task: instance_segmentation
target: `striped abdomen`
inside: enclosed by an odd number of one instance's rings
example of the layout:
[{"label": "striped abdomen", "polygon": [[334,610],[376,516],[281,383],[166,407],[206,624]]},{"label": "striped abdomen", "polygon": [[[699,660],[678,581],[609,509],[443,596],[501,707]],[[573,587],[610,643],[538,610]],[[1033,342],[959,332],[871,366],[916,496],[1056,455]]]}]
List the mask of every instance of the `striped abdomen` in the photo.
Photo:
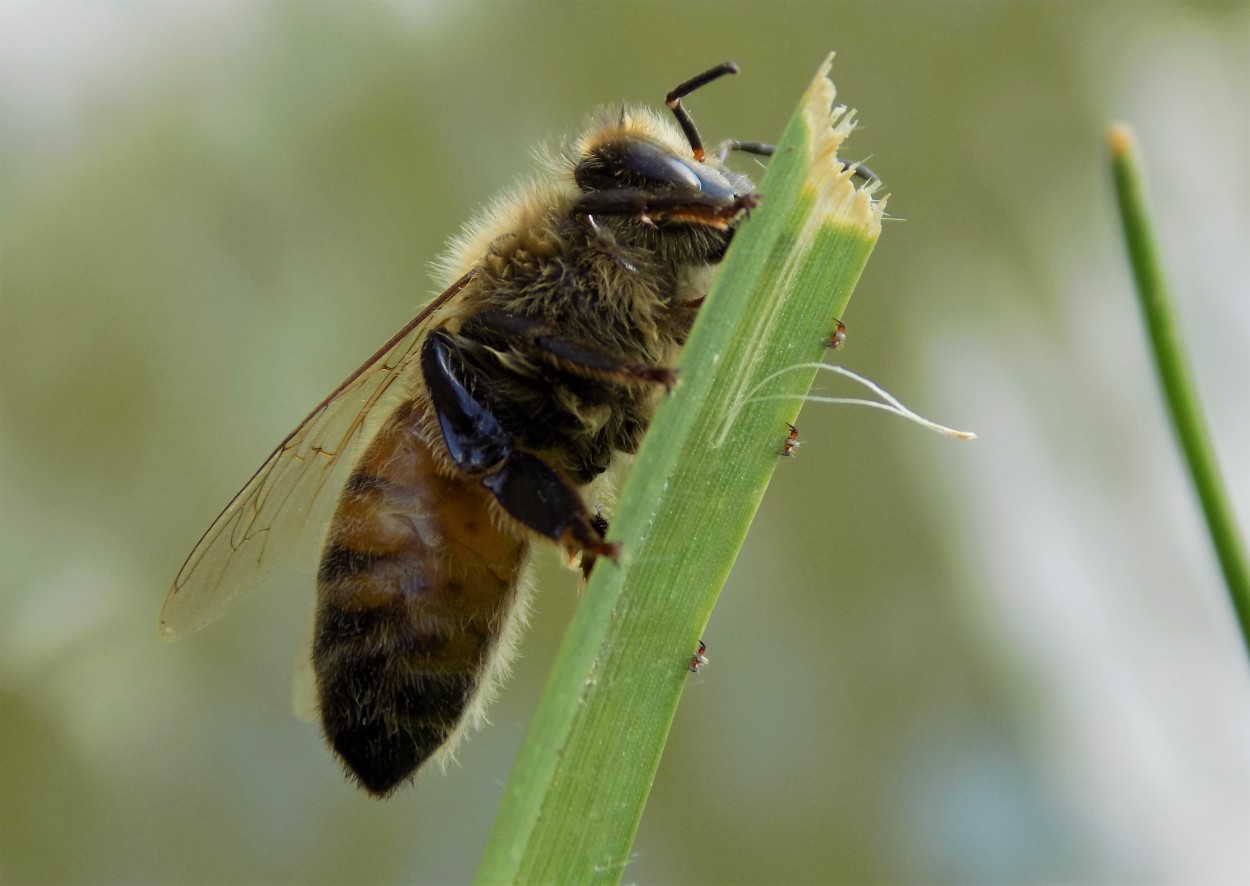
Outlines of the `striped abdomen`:
[{"label": "striped abdomen", "polygon": [[391,792],[452,737],[478,691],[488,664],[517,600],[518,581],[528,546],[519,536],[498,527],[487,510],[491,495],[474,478],[442,476],[420,430],[429,405],[422,399],[400,406],[373,440],[344,490],[328,534],[320,565],[313,659],[322,725],[329,742],[364,788],[379,796]]}]

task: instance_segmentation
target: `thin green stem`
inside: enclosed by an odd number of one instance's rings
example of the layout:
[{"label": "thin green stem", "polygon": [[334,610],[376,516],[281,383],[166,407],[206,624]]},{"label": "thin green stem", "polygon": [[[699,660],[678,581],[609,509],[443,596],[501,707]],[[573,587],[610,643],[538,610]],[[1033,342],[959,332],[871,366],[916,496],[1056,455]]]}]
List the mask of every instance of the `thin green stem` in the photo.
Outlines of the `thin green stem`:
[{"label": "thin green stem", "polygon": [[1162,390],[1204,514],[1248,651],[1250,651],[1250,569],[1232,508],[1226,495],[1193,382],[1186,361],[1179,328],[1165,278],[1145,198],[1144,178],[1131,131],[1123,124],[1112,127],[1109,137],[1113,173],[1128,252]]}]

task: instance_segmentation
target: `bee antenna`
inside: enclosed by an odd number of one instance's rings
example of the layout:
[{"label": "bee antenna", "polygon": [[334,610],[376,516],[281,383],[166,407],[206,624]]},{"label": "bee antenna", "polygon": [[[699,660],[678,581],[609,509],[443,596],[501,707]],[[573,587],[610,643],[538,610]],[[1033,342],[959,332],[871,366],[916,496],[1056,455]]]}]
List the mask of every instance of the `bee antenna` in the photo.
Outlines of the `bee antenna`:
[{"label": "bee antenna", "polygon": [[739,67],[734,61],[727,61],[704,72],[686,81],[670,91],[666,97],[666,106],[671,110],[689,143],[696,161],[702,162],[705,157],[705,150],[695,124],[689,114],[681,104],[681,99],[696,90],[726,75],[739,73]]}]

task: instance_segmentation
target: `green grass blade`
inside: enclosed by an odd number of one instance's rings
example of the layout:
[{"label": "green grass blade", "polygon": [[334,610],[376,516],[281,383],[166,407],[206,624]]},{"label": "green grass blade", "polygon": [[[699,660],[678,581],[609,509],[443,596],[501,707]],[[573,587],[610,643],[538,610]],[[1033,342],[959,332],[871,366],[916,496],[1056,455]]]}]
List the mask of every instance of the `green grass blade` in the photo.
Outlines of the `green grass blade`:
[{"label": "green grass blade", "polygon": [[1145,199],[1143,177],[1130,129],[1119,124],[1110,131],[1110,145],[1113,173],[1128,252],[1164,398],[1188,466],[1227,585],[1246,646],[1250,651],[1250,569],[1232,509],[1225,493],[1214,451],[1209,439],[1194,384],[1191,379]]},{"label": "green grass blade", "polygon": [[778,460],[780,447],[817,370],[799,365],[819,360],[835,320],[844,310],[880,231],[881,210],[835,159],[835,152],[852,127],[850,114],[834,107],[826,60],[789,125],[762,183],[763,205],[742,225],[684,351],[677,388],[662,404],[623,490],[609,537],[624,544],[619,565],[599,564],[565,638],[509,782],[478,875],[479,882],[616,883],[622,874],[685,680],[689,660]]}]

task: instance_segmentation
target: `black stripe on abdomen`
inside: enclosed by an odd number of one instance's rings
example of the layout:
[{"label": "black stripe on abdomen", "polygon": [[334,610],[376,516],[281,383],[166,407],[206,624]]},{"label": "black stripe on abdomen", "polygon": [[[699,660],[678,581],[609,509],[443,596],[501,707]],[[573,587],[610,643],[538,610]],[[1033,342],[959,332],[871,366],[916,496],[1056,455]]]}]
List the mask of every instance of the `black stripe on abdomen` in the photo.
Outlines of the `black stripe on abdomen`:
[{"label": "black stripe on abdomen", "polygon": [[318,574],[318,584],[327,585],[364,573],[369,573],[379,564],[387,560],[395,559],[394,555],[370,553],[354,549],[340,542],[329,545],[323,553]]}]

